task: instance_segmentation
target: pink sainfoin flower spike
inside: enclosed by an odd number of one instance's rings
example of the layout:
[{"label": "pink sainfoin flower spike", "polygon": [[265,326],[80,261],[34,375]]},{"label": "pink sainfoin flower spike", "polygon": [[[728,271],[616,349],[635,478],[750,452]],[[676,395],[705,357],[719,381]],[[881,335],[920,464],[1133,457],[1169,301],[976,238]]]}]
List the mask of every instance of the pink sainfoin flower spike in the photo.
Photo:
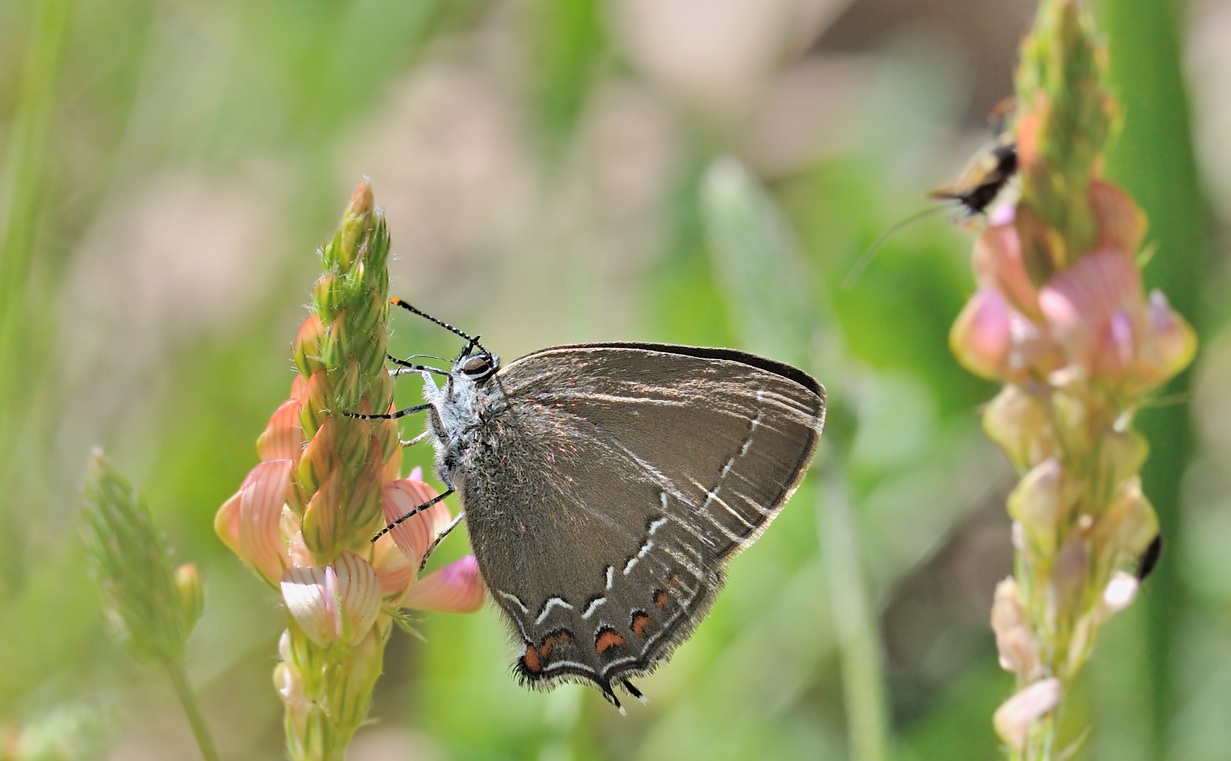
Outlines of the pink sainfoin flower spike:
[{"label": "pink sainfoin flower spike", "polygon": [[1135,598],[1138,580],[1127,572],[1158,532],[1157,517],[1142,491],[1140,475],[1148,445],[1131,427],[1133,413],[1152,393],[1187,366],[1196,351],[1196,335],[1158,291],[1145,295],[1139,263],[1146,217],[1123,191],[1097,176],[1116,106],[1102,85],[1105,59],[1088,14],[1077,0],[1042,0],[1035,29],[1024,43],[1017,78],[1018,123],[1014,125],[1023,193],[1012,213],[986,228],[975,245],[974,268],[978,288],[950,331],[950,348],[969,371],[1005,385],[984,411],[984,430],[1006,453],[1022,479],[1009,497],[1017,572],[998,586],[991,616],[1002,666],[1016,676],[1017,691],[995,714],[994,724],[1013,760],[1069,758],[1076,750],[1058,738],[1058,719],[1072,680],[1092,653],[1099,628]]},{"label": "pink sainfoin flower spike", "polygon": [[288,613],[288,628],[282,635],[274,681],[286,709],[285,729],[290,756],[295,759],[338,759],[367,714],[371,691],[382,667],[383,651],[394,617],[404,608],[469,613],[481,607],[485,593],[472,556],[418,578],[418,569],[428,549],[452,518],[443,501],[408,519],[373,543],[370,538],[382,527],[438,494],[423,482],[418,468],[409,478],[400,478],[401,452],[395,422],[354,418],[341,413],[392,409],[392,381],[385,370],[388,237],[381,212],[375,208],[368,183],[359,185],[330,244],[322,251],[325,271],[313,290],[315,312],[305,320],[295,341],[294,356],[299,375],[292,384],[290,398],[275,411],[256,445],[261,461],[216,515],[215,528],[222,540],[269,585],[280,592]]}]

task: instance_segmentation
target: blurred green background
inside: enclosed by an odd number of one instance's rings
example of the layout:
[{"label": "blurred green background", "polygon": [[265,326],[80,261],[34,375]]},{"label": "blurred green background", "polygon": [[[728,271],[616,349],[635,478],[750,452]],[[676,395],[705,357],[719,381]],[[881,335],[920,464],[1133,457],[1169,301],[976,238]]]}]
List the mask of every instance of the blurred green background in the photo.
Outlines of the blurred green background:
[{"label": "blurred green background", "polygon": [[[358,178],[369,175],[393,236],[392,292],[473,333],[507,359],[553,343],[621,339],[737,346],[803,365],[829,387],[831,416],[818,464],[774,527],[731,566],[728,588],[694,638],[641,687],[653,702],[622,718],[585,687],[526,693],[509,676],[514,652],[494,611],[422,619],[420,640],[395,631],[368,728],[359,734],[350,759],[872,758],[883,725],[886,759],[997,758],[990,715],[1012,686],[998,666],[987,619],[994,584],[1011,570],[1005,499],[1013,473],[980,432],[977,410],[996,390],[961,371],[947,350],[947,331],[970,289],[970,235],[939,215],[897,234],[849,289],[841,281],[876,235],[925,204],[926,189],[950,181],[987,137],[983,116],[1011,89],[1011,68],[1035,3],[974,0],[363,0],[359,2],[0,0],[0,674],[2,732],[98,711],[114,759],[192,759],[198,756],[164,679],[137,667],[105,637],[78,540],[81,480],[89,450],[98,444],[141,489],[182,560],[198,563],[206,580],[206,613],[193,638],[190,671],[226,759],[282,758],[281,706],[270,681],[282,616],[277,601],[214,537],[212,515],[256,462],[254,442],[293,379],[289,352],[325,242]],[[1095,724],[1084,758],[1226,760],[1231,746],[1231,511],[1226,510],[1231,479],[1231,353],[1224,259],[1231,194],[1231,2],[1106,0],[1096,3],[1127,125],[1107,164],[1147,210],[1157,253],[1145,273],[1197,327],[1204,344],[1196,366],[1138,417],[1153,449],[1144,487],[1162,515],[1168,550],[1135,606],[1107,627],[1072,704],[1077,718]],[[456,352],[455,339],[395,314],[394,352]],[[442,563],[468,551],[459,531],[432,561]],[[429,466],[430,451],[414,449],[407,461]],[[416,399],[417,379],[398,392]]]}]

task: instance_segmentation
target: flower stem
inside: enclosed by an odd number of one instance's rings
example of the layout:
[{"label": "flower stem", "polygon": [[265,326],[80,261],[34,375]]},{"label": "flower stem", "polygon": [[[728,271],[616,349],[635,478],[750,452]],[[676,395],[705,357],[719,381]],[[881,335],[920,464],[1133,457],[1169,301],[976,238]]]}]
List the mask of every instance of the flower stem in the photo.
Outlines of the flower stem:
[{"label": "flower stem", "polygon": [[204,761],[220,761],[213,739],[205,722],[195,694],[188,681],[182,662],[175,660],[168,660],[163,665],[174,687],[178,699],[187,717],[195,739]]}]

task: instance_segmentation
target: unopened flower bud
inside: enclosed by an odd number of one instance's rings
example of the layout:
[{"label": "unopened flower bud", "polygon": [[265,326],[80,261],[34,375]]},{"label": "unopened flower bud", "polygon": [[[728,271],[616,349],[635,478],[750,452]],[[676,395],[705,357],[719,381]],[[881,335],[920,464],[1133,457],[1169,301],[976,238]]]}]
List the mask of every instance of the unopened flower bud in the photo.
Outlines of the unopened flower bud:
[{"label": "unopened flower bud", "polygon": [[1142,492],[1139,477],[1133,477],[1124,484],[1113,501],[1096,521],[1090,533],[1090,542],[1102,552],[1112,553],[1113,561],[1119,561],[1123,558],[1138,558],[1158,534],[1158,522],[1156,513]]},{"label": "unopened flower bud", "polygon": [[1051,570],[1050,584],[1051,590],[1049,605],[1054,611],[1082,611],[1082,598],[1089,577],[1091,558],[1085,542],[1080,538],[1071,538],[1062,545],[1056,555]]},{"label": "unopened flower bud", "polygon": [[325,330],[324,325],[318,315],[310,315],[301,326],[295,341],[293,358],[297,369],[302,377],[308,377],[325,367],[322,362],[323,346],[325,338]]},{"label": "unopened flower bud", "polygon": [[190,630],[199,619],[203,611],[204,599],[201,577],[198,568],[193,564],[182,564],[175,569],[175,585],[179,594],[179,600],[182,613],[182,618]]},{"label": "unopened flower bud", "polygon": [[172,566],[171,551],[164,537],[156,530],[148,510],[131,484],[96,449],[87,473],[85,486],[84,537],[89,564],[102,596],[103,611],[114,637],[137,658],[150,664],[164,666],[181,660],[188,638],[200,612],[200,582],[194,570],[178,573]]},{"label": "unopened flower bud", "polygon": [[329,681],[326,694],[330,720],[340,732],[352,734],[361,726],[367,714],[374,685],[382,672],[385,635],[380,626],[373,626],[345,655],[339,667],[337,678]]},{"label": "unopened flower bud", "polygon": [[1055,454],[1056,448],[1051,426],[1048,407],[1045,401],[1015,385],[1008,385],[988,404],[983,416],[983,425],[986,435],[1004,450],[1013,464],[1021,471],[1026,470]]},{"label": "unopened flower bud", "polygon": [[1056,533],[1058,525],[1078,496],[1078,488],[1067,479],[1059,462],[1054,458],[1049,458],[1027,473],[1009,496],[1008,507],[1010,516],[1022,526],[1028,546],[1045,555],[1051,554],[1055,549],[1057,538]]},{"label": "unopened flower bud", "polygon": [[1099,453],[1098,470],[1100,481],[1113,493],[1119,493],[1120,489],[1131,477],[1140,472],[1148,453],[1148,443],[1144,437],[1132,430],[1106,432],[1099,440]]}]

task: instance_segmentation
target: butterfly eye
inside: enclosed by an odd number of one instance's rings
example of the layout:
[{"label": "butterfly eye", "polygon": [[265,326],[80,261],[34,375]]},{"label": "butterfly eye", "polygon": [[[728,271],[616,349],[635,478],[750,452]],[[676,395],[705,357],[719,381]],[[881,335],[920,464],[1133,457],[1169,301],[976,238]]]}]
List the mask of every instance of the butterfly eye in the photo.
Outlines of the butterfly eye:
[{"label": "butterfly eye", "polygon": [[494,364],[492,356],[487,354],[478,354],[465,359],[460,366],[460,370],[469,377],[474,378],[481,378],[490,374],[494,369]]}]

